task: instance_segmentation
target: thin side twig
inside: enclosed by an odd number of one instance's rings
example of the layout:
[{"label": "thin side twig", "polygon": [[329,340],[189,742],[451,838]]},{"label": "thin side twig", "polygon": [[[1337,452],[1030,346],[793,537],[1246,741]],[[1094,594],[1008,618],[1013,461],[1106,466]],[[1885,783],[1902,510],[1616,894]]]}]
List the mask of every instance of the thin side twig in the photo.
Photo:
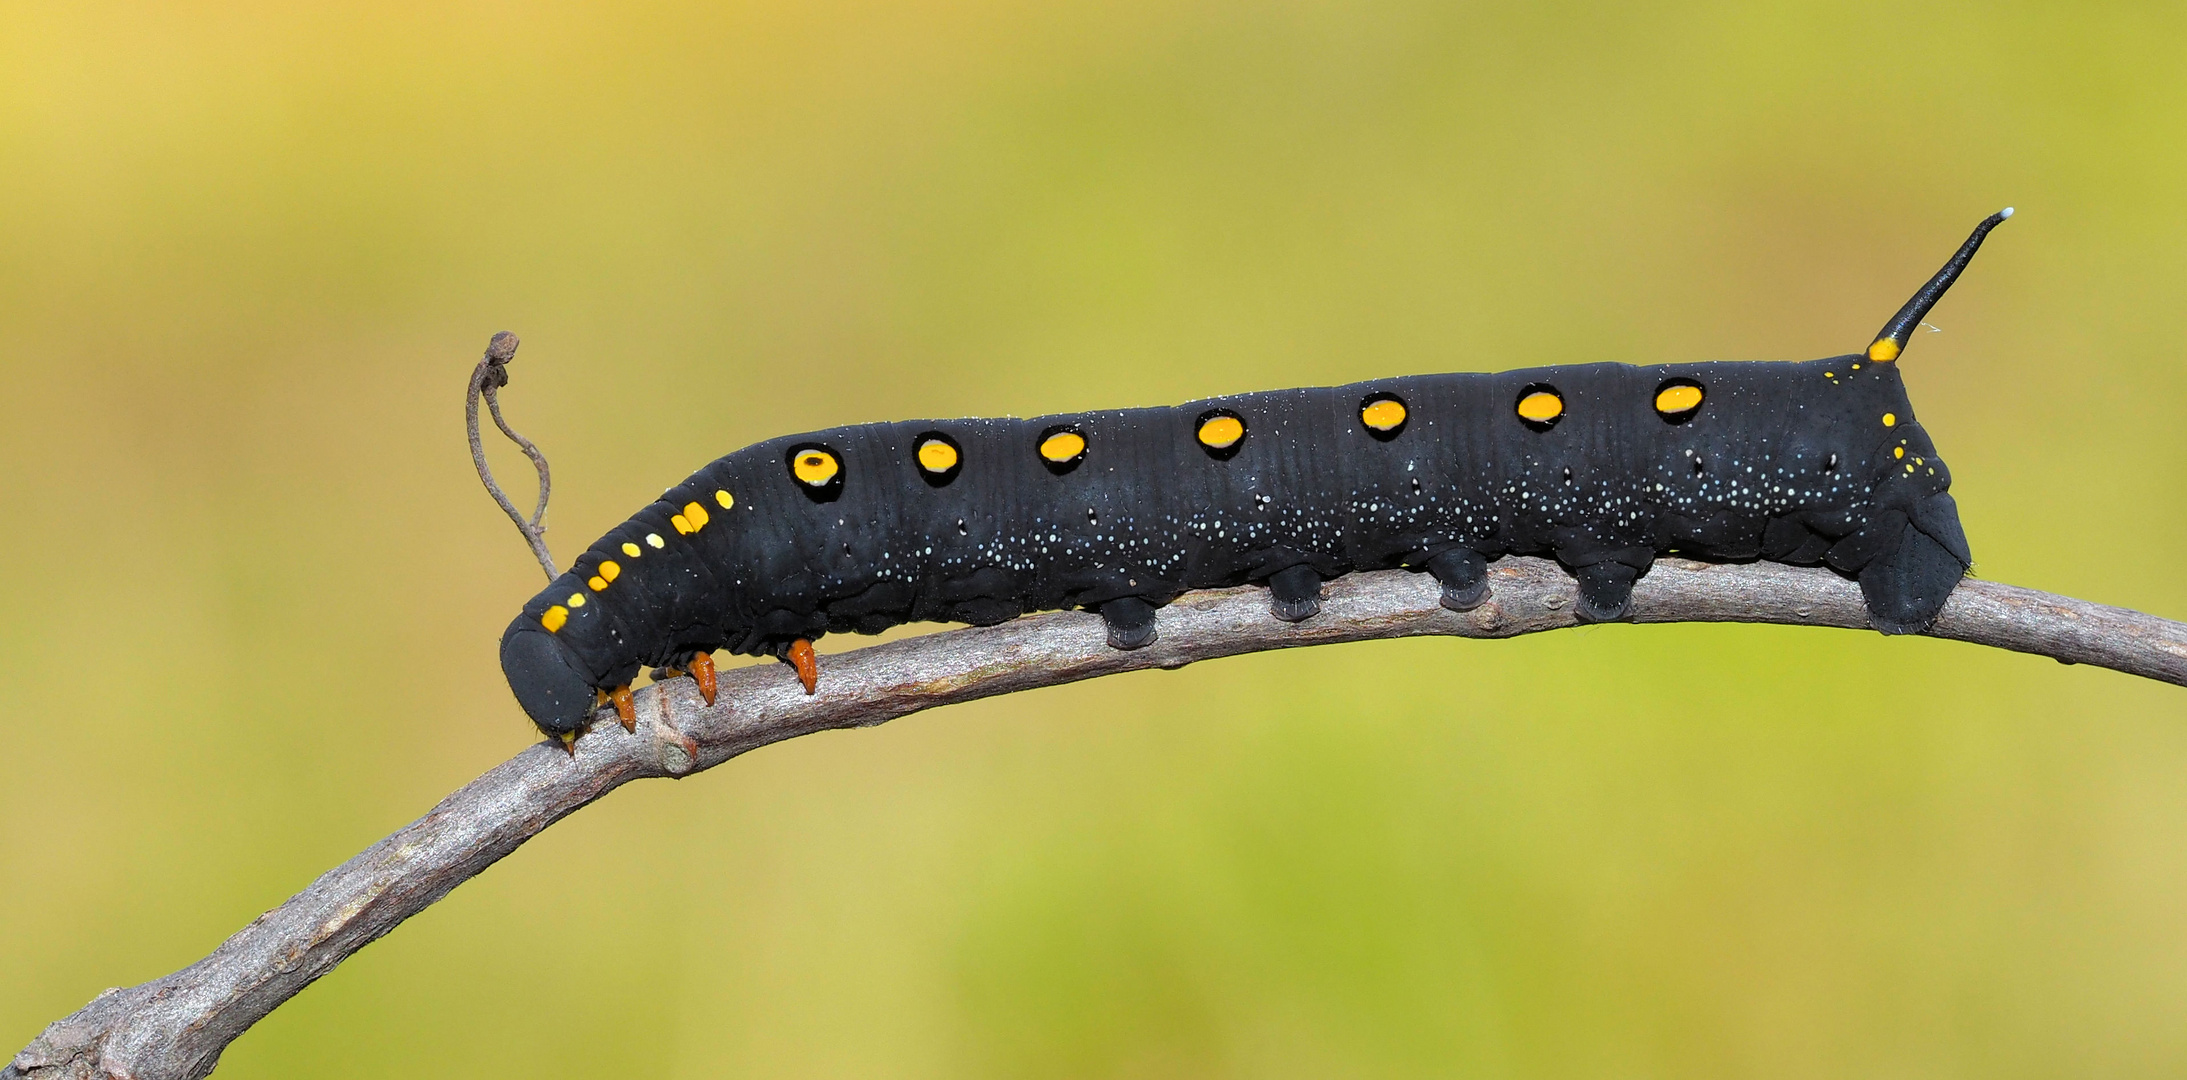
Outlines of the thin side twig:
[{"label": "thin side twig", "polygon": [[[505,419],[496,393],[510,381],[506,367],[520,343],[516,334],[504,331],[494,334],[485,353],[471,375],[467,392],[466,421],[469,444],[476,469],[487,490],[523,535],[550,582],[559,574],[545,541],[544,517],[552,490],[548,462],[536,445],[513,429]],[[539,482],[538,503],[528,521],[496,482],[486,460],[482,444],[479,406],[482,396],[499,431],[518,446],[535,467]]]},{"label": "thin side twig", "polygon": [[[1297,625],[1272,619],[1265,589],[1243,588],[1188,594],[1158,613],[1156,643],[1131,653],[1108,648],[1099,617],[1066,611],[909,639],[824,657],[819,694],[807,698],[788,668],[766,664],[722,673],[716,705],[705,706],[690,679],[673,679],[638,692],[636,733],[627,734],[605,713],[566,757],[558,743],[535,743],[450,796],[424,816],[338,867],[229,938],[204,959],[164,978],[107,993],[50,1027],[0,1071],[0,1080],[99,1078],[181,1080],[209,1074],[229,1041],[337,964],[559,820],[632,779],[687,776],[762,746],[813,732],[875,725],[922,709],[1118,673],[1279,648],[1422,635],[1503,638],[1576,625],[1574,581],[1552,561],[1512,557],[1491,566],[1492,599],[1472,612],[1456,614],[1438,606],[1439,586],[1425,575],[1396,571],[1356,574],[1328,583],[1321,615]],[[1929,634],[2187,685],[2187,624],[1993,582],[1969,580],[1960,585]],[[1635,590],[1631,617],[1638,622],[1749,622],[1864,628],[1868,620],[1857,586],[1827,571],[1766,564],[1722,565],[1671,559],[1660,561]]]}]

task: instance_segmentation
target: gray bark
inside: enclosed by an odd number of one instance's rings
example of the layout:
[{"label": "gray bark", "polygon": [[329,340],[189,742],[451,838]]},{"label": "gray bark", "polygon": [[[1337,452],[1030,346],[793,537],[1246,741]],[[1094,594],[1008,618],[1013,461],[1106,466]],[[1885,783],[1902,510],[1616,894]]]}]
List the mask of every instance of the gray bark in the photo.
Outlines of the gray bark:
[{"label": "gray bark", "polygon": [[[577,741],[574,759],[552,742],[536,743],[457,791],[421,818],[332,870],[183,970],[135,987],[107,991],[76,1013],[52,1024],[0,1072],[0,1080],[103,1077],[169,1080],[206,1076],[230,1041],[311,982],[563,817],[635,778],[688,776],[761,746],[817,731],[875,725],[921,709],[1123,672],[1285,647],[1423,635],[1500,638],[1576,625],[1574,581],[1551,561],[1513,557],[1491,567],[1492,597],[1464,615],[1441,609],[1434,580],[1404,571],[1356,574],[1328,583],[1320,615],[1295,625],[1270,618],[1266,590],[1243,588],[1189,594],[1160,612],[1156,643],[1129,653],[1107,648],[1102,621],[1089,613],[1051,613],[984,628],[959,629],[823,657],[819,694],[806,697],[788,668],[772,665],[723,671],[716,705],[704,705],[690,679],[676,679],[639,692],[636,734],[626,734],[609,716]],[[1968,580],[1956,590],[1930,634],[2187,685],[2187,624],[1986,581]],[[1857,586],[1826,571],[1765,564],[1720,565],[1661,560],[1635,590],[1631,620],[1783,623],[1860,629],[1868,625]]]}]

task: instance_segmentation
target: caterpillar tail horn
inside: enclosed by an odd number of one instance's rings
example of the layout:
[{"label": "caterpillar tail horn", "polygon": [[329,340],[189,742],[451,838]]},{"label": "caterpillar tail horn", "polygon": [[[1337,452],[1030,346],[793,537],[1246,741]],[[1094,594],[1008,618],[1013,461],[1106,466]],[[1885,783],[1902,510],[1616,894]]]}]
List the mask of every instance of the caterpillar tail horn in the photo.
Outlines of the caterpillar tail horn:
[{"label": "caterpillar tail horn", "polygon": [[1899,311],[1884,327],[1865,352],[1871,362],[1884,363],[1896,360],[1902,353],[1912,333],[1966,267],[1990,231],[2013,215],[2013,208],[2008,207],[1982,220],[1954,255]]}]

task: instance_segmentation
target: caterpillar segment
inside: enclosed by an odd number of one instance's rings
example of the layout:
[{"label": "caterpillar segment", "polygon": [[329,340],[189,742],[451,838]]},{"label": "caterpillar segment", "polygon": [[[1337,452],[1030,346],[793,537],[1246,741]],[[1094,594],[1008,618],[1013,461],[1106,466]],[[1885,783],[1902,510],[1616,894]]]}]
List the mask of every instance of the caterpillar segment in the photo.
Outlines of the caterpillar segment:
[{"label": "caterpillar segment", "polygon": [[1897,362],[1916,328],[2010,209],[1988,217],[1862,352],[1804,362],[1586,363],[1491,373],[1454,372],[1236,395],[1179,405],[1038,417],[867,423],[769,440],[716,459],[600,539],[514,618],[501,642],[502,665],[519,702],[541,731],[565,744],[606,704],[632,729],[629,683],[646,666],[691,676],[710,704],[717,690],[712,651],[774,656],[792,666],[807,695],[818,688],[817,638],[923,620],[994,624],[1030,611],[1075,608],[1099,613],[1112,648],[1141,649],[1157,640],[1158,610],[1186,590],[1253,583],[1269,588],[1271,617],[1297,623],[1317,616],[1323,582],[1353,571],[1405,567],[1434,577],[1443,607],[1466,612],[1489,600],[1488,562],[1507,555],[1550,555],[1574,576],[1582,621],[1625,618],[1634,587],[1661,554],[1827,566],[1859,582],[1872,626],[1891,635],[1927,628],[1972,562],[1943,461],[1908,400]]}]

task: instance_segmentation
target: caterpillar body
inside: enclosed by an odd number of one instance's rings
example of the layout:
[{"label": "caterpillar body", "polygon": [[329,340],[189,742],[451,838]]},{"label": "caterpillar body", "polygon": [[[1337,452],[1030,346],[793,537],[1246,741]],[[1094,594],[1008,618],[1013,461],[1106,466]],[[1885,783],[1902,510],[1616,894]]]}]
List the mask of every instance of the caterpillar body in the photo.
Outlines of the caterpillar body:
[{"label": "caterpillar body", "polygon": [[1552,555],[1576,577],[1580,618],[1610,620],[1625,613],[1634,583],[1660,554],[1826,566],[1858,579],[1873,626],[1888,634],[1929,626],[1972,561],[1941,458],[1914,415],[1895,362],[1912,332],[2009,209],[1984,219],[1949,262],[1892,319],[1865,352],[1806,362],[1590,363],[1501,372],[1412,375],[1344,386],[1254,392],[1179,405],[1017,419],[957,419],[855,425],[764,441],[711,462],[599,540],[516,616],[501,640],[502,665],[519,702],[542,732],[568,742],[605,700],[628,717],[628,685],[643,666],[693,671],[711,700],[713,650],[790,659],[812,691],[811,640],[829,632],[874,632],[908,621],[999,622],[1030,611],[1079,607],[1099,612],[1115,648],[1150,644],[1157,608],[1190,589],[1260,582],[1270,589],[1273,618],[1312,618],[1322,580],[1354,571],[1408,566],[1436,577],[1445,607],[1466,611],[1486,599],[1486,562],[1508,554]]}]

